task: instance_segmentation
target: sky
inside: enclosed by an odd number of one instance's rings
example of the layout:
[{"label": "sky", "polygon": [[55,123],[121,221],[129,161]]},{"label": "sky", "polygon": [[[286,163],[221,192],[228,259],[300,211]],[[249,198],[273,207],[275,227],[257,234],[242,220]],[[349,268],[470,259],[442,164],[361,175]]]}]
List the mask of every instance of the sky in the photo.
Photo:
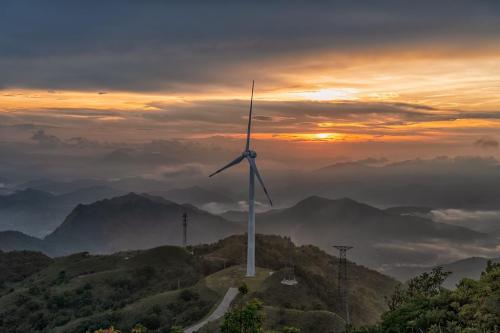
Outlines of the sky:
[{"label": "sky", "polygon": [[[194,155],[179,161],[192,167],[198,163],[220,164],[242,149],[252,80],[255,80],[254,127],[255,146],[266,168],[318,167],[342,158],[360,159],[370,157],[394,160],[419,157],[428,158],[443,155],[489,155],[498,157],[500,113],[500,2],[496,1],[275,1],[271,2],[225,1],[97,1],[6,1],[0,5],[0,145],[20,164],[19,150],[29,151],[23,144],[40,146],[47,152],[71,151],[75,154],[87,154],[89,150],[124,149],[161,142],[178,146],[177,151],[200,154],[201,145],[207,158],[202,161]],[[157,167],[175,171],[172,165]]]}]

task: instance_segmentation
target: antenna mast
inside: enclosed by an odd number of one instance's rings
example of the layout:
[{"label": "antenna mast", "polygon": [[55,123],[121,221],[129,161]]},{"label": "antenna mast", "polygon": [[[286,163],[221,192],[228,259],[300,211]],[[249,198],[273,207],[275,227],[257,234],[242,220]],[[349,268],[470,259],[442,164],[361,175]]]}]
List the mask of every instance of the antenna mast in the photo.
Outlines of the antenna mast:
[{"label": "antenna mast", "polygon": [[182,245],[185,249],[187,246],[187,218],[188,216],[186,212],[184,212],[182,216],[183,222],[182,220],[183,230],[183,234]]},{"label": "antenna mast", "polygon": [[339,250],[339,256],[338,279],[338,293],[341,304],[341,308],[345,311],[345,318],[346,326],[350,326],[350,320],[348,302],[348,282],[347,259],[347,251],[353,248],[353,246],[342,246],[338,245],[333,247]]}]

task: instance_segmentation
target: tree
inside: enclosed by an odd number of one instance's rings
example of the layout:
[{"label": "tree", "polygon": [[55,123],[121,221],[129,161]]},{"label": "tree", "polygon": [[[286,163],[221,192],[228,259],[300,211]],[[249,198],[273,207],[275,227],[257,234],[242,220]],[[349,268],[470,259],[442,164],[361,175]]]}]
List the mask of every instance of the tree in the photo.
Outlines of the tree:
[{"label": "tree", "polygon": [[443,267],[436,267],[429,273],[426,272],[416,277],[409,280],[406,287],[397,286],[392,296],[386,300],[388,306],[390,310],[394,310],[401,306],[406,302],[418,298],[429,298],[438,295],[442,289],[442,284],[447,277],[451,274],[451,272],[443,271]]},{"label": "tree", "polygon": [[139,323],[135,325],[132,329],[131,333],[145,333],[147,332],[147,328],[143,325]]},{"label": "tree", "polygon": [[407,293],[409,297],[415,297],[419,296],[426,297],[431,297],[437,295],[441,291],[443,282],[452,273],[448,271],[443,271],[443,267],[439,266],[440,267],[433,268],[431,272],[429,273],[426,272],[412,279],[408,282]]},{"label": "tree", "polygon": [[411,280],[406,288],[399,288],[390,300],[390,310],[383,314],[381,323],[375,326],[360,328],[354,331],[360,333],[416,333],[420,332],[437,333],[471,333],[500,332],[500,264],[489,263],[478,281],[470,279],[464,279],[458,284],[456,289],[452,291],[442,288],[441,284],[448,273],[438,268],[429,273],[423,274]]},{"label": "tree", "polygon": [[248,293],[249,290],[248,287],[244,282],[238,289],[239,293],[243,295],[249,294]]},{"label": "tree", "polygon": [[256,299],[252,299],[246,306],[234,309],[226,313],[224,317],[224,320],[220,328],[222,333],[257,333],[261,332],[264,317],[262,313],[263,307],[262,303]]}]

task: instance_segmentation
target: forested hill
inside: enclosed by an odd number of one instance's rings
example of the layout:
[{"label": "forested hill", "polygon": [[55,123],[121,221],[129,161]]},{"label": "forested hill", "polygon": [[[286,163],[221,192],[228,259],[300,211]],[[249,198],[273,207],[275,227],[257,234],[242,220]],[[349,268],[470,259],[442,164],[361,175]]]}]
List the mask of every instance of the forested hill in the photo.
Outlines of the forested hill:
[{"label": "forested hill", "polygon": [[[229,286],[237,286],[245,280],[243,266],[245,251],[245,237],[241,235],[230,237],[213,244],[196,246],[187,251],[181,247],[165,246],[147,250],[121,252],[109,255],[91,255],[83,253],[52,259],[33,252],[25,252],[24,256],[16,252],[4,253],[13,260],[0,260],[5,266],[14,261],[23,274],[5,280],[0,291],[0,332],[41,332],[72,333],[85,332],[113,325],[124,332],[129,332],[134,325],[141,323],[153,332],[167,331],[174,325],[185,327],[204,317],[222,297]],[[248,281],[251,295],[262,299],[271,313],[276,309],[284,310],[274,314],[275,323],[293,322],[294,326],[302,327],[302,332],[312,332],[310,318],[320,313],[340,327],[343,321],[338,313],[337,276],[337,259],[313,246],[294,246],[289,239],[277,236],[257,236],[257,263],[261,278]],[[385,309],[384,297],[390,295],[397,282],[387,276],[349,262],[352,281],[350,296],[352,304],[352,317],[356,324],[374,324]],[[299,282],[298,286],[285,286],[280,283],[290,259],[294,262],[296,277]],[[22,268],[23,257],[26,266],[33,266],[33,269]]]}]

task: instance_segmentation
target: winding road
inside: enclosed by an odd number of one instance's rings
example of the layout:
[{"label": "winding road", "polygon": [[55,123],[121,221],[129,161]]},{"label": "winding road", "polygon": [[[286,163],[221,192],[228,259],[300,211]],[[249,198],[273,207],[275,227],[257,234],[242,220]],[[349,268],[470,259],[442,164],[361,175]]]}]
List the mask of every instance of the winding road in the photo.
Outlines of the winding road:
[{"label": "winding road", "polygon": [[196,324],[188,328],[184,329],[184,333],[193,333],[205,326],[208,322],[216,320],[222,317],[228,310],[232,302],[236,297],[239,293],[237,288],[231,286],[227,291],[224,297],[217,307],[207,318]]}]

